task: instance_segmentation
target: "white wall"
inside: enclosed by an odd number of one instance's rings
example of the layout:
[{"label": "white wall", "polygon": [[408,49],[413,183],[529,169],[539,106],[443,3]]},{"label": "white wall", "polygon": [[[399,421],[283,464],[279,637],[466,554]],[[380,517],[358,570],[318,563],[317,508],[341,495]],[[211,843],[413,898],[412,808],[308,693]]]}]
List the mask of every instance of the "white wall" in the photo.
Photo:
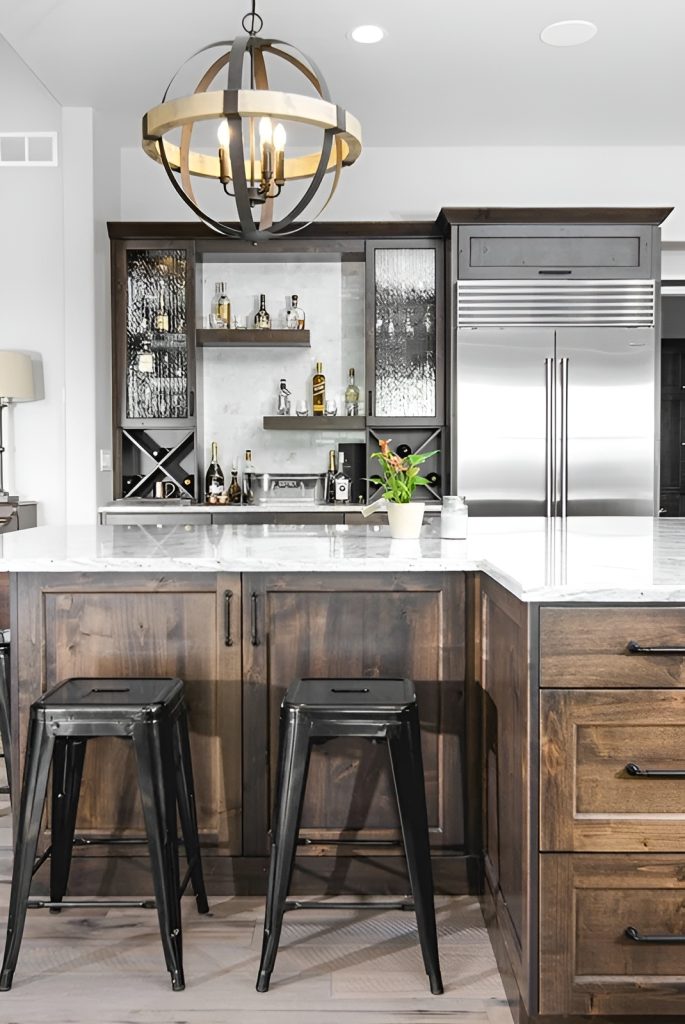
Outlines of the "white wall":
[{"label": "white wall", "polygon": [[[325,220],[361,220],[434,219],[442,206],[542,206],[546,205],[677,206],[662,228],[664,241],[685,240],[685,147],[465,147],[437,148],[429,149],[366,149],[355,166],[343,170],[336,195],[325,212]],[[122,154],[122,218],[126,220],[185,220],[194,216],[168,184],[162,169],[138,149],[123,149]]]},{"label": "white wall", "polygon": [[36,352],[43,364],[45,399],[15,406],[6,420],[8,489],[26,499],[38,500],[39,522],[62,522],[65,517],[65,433],[64,234],[63,211],[64,182],[61,161],[62,109],[0,36],[0,131],[55,131],[59,133],[60,167],[0,167],[0,343],[2,348]]}]

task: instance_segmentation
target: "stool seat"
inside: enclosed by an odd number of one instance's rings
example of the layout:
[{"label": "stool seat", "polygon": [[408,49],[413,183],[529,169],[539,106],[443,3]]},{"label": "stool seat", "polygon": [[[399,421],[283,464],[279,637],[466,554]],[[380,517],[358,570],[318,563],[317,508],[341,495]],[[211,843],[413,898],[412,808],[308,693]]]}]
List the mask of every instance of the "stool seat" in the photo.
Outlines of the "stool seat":
[{"label": "stool seat", "polygon": [[281,705],[278,768],[262,952],[257,983],[258,992],[267,992],[275,963],[285,910],[305,908],[309,904],[287,901],[298,837],[311,746],[340,736],[363,737],[387,742],[424,965],[433,994],[443,992],[438,951],[418,710],[413,683],[407,679],[318,679],[304,678],[297,681],[289,688]]},{"label": "stool seat", "polygon": [[329,713],[336,709],[343,711],[355,712],[359,709],[381,713],[388,711],[401,711],[416,702],[414,687],[409,679],[341,679],[331,680],[304,678],[295,682],[288,690],[283,702],[283,707],[295,707],[314,710],[320,708]]},{"label": "stool seat", "polygon": [[[73,678],[60,683],[32,704],[31,709],[12,878],[5,953],[0,978],[0,992],[10,989],[18,958],[29,900],[32,875],[49,855],[50,859],[50,900],[37,903],[58,912],[64,906],[94,905],[97,901],[65,901],[72,856],[79,795],[87,742],[95,737],[119,737],[131,741],[135,751],[139,785],[149,851],[162,946],[174,991],[184,989],[180,897],[191,880],[199,913],[209,912],[201,862],[183,681],[177,678]],[[51,846],[36,862],[36,852],[50,769],[52,769]],[[179,884],[177,813],[180,821],[189,868],[183,883]],[[130,901],[107,901],[106,905],[132,905]]]}]

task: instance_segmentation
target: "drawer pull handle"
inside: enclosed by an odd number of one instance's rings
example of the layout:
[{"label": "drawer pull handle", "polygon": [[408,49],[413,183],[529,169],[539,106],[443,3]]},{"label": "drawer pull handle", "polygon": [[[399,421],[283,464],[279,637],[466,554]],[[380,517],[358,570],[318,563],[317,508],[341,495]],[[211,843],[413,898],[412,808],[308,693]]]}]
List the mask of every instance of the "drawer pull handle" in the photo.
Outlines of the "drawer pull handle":
[{"label": "drawer pull handle", "polygon": [[629,776],[636,777],[665,778],[678,778],[685,779],[685,770],[667,769],[644,769],[632,762],[625,765],[625,770]]},{"label": "drawer pull handle", "polygon": [[685,943],[685,935],[675,935],[671,934],[655,935],[642,935],[634,926],[630,926],[625,929],[625,935],[630,939],[637,942],[668,944],[681,944]]},{"label": "drawer pull handle", "polygon": [[260,646],[261,641],[259,637],[258,626],[258,593],[253,592],[251,596],[251,643],[253,647]]},{"label": "drawer pull handle", "polygon": [[651,655],[681,655],[685,656],[685,647],[645,647],[632,640],[627,643],[627,651],[632,654]]}]

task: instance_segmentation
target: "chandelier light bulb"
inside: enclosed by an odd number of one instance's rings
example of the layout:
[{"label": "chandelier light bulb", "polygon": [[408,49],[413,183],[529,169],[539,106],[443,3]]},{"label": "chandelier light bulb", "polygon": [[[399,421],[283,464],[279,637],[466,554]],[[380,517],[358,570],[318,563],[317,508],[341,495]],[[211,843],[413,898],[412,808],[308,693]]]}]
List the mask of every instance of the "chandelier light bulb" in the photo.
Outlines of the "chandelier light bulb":
[{"label": "chandelier light bulb", "polygon": [[259,133],[261,146],[271,144],[273,140],[273,129],[271,119],[267,117],[262,117],[259,122]]},{"label": "chandelier light bulb", "polygon": [[217,138],[221,148],[228,149],[230,142],[230,130],[227,118],[221,118],[217,132]]},{"label": "chandelier light bulb", "polygon": [[273,138],[274,146],[277,152],[285,150],[286,140],[286,131],[283,125],[279,122],[275,127],[273,133]]}]

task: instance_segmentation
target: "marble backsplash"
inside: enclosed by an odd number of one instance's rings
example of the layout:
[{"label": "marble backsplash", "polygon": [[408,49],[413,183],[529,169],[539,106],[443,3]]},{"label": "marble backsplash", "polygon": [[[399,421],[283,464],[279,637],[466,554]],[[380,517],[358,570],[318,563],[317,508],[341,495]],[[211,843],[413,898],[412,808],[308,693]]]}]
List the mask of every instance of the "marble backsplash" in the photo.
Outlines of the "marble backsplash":
[{"label": "marble backsplash", "polygon": [[202,309],[198,311],[198,323],[207,326],[216,281],[226,281],[233,314],[241,324],[251,323],[259,303],[259,293],[264,293],[273,328],[284,328],[286,307],[291,294],[297,294],[311,334],[311,348],[203,348],[198,369],[203,415],[199,438],[200,470],[203,474],[212,440],[219,444],[219,460],[227,479],[233,460],[240,469],[246,448],[251,450],[256,471],[325,472],[328,450],[341,442],[364,440],[362,431],[276,431],[263,429],[263,416],[276,414],[279,379],[284,377],[292,394],[293,414],[297,399],[306,399],[311,413],[311,384],[316,362],[321,360],[326,378],[326,397],[335,399],[341,412],[349,367],[354,367],[362,404],[365,397],[364,364],[364,266],[363,262],[221,263],[204,264],[202,280]]}]

